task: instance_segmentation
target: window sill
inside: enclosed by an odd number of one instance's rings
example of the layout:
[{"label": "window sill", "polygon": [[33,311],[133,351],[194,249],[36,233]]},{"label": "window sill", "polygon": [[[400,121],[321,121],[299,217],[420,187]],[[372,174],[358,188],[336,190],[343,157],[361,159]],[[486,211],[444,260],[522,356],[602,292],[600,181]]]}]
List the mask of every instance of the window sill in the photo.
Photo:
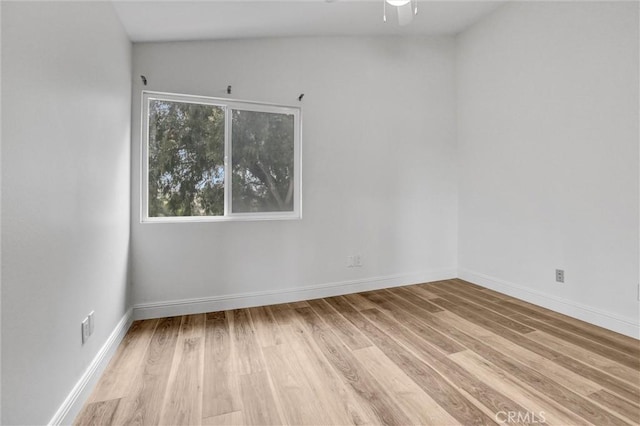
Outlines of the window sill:
[{"label": "window sill", "polygon": [[205,216],[183,217],[162,217],[144,218],[140,220],[140,224],[156,224],[160,223],[165,224],[188,223],[201,223],[234,222],[261,221],[299,220],[301,220],[302,216],[296,213],[297,214],[266,214],[260,215],[252,214],[248,215],[238,214],[231,216]]}]

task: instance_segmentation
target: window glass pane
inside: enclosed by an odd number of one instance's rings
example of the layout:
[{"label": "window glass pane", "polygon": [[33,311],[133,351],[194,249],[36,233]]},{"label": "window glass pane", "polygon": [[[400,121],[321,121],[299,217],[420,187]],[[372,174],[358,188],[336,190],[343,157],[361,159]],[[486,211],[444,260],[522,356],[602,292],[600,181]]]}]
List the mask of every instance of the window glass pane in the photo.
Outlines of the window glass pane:
[{"label": "window glass pane", "polygon": [[232,111],[232,179],[231,209],[233,213],[262,212],[293,212],[294,182],[294,114],[289,114],[236,110]]},{"label": "window glass pane", "polygon": [[218,106],[151,99],[149,103],[148,184],[148,217],[185,216],[215,216],[224,214],[224,141],[225,113],[224,108]]}]

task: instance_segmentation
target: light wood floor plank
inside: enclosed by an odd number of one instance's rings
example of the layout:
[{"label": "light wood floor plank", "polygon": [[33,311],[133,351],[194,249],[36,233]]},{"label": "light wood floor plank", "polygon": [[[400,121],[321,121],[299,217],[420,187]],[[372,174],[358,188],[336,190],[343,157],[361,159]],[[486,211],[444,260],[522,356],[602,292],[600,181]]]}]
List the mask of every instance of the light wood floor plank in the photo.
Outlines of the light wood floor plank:
[{"label": "light wood floor plank", "polygon": [[[640,388],[636,386],[631,386],[627,383],[591,367],[588,362],[583,362],[565,355],[537,342],[529,337],[532,333],[525,336],[494,323],[490,328],[499,335],[511,341],[512,344],[518,345],[549,359],[560,365],[597,383],[601,386],[631,401],[637,401],[640,397]],[[451,328],[449,324],[438,319],[434,316],[425,315],[425,311],[412,311],[410,306],[402,305],[406,311],[411,313],[421,321],[425,322],[451,337],[458,335],[458,330]],[[437,316],[460,315],[468,319],[477,318],[476,312],[462,310],[456,313],[450,312],[438,313]],[[484,333],[476,328],[474,334],[478,336],[486,335],[489,330]],[[484,327],[488,323],[484,322],[480,324]],[[394,303],[399,302],[393,298]]]},{"label": "light wood floor plank", "polygon": [[248,424],[257,425],[275,425],[283,423],[277,408],[276,404],[266,371],[260,371],[248,374],[241,374],[239,378],[241,398],[243,402],[243,415],[244,419]]},{"label": "light wood floor plank", "polygon": [[[640,358],[640,340],[601,328],[592,324],[532,304],[491,290],[482,288],[481,294],[492,295],[501,300],[499,304],[503,307],[511,308],[517,314],[523,314],[531,317],[535,319],[542,319],[546,322],[559,328],[572,331],[580,336],[589,338],[606,346],[608,345],[622,352],[629,353],[634,356]],[[470,289],[469,283],[459,279],[454,280],[466,290]]]},{"label": "light wood floor plank", "polygon": [[590,395],[591,399],[610,409],[613,413],[618,413],[634,424],[640,424],[640,409],[637,404],[633,404],[617,397],[606,390],[601,390]]},{"label": "light wood floor plank", "polygon": [[482,342],[493,347],[500,347],[503,354],[515,360],[522,362],[531,368],[541,373],[550,379],[555,380],[561,383],[572,383],[571,389],[581,395],[586,396],[602,389],[598,384],[582,376],[562,367],[550,360],[526,349],[520,346],[511,344],[509,340],[492,333],[488,333],[481,335],[475,331],[483,331],[483,329],[470,322],[458,316],[447,313],[441,317],[446,319],[449,323],[472,334],[476,338],[481,337]]},{"label": "light wood floor plank", "polygon": [[132,389],[132,381],[141,365],[143,361],[143,357],[158,323],[158,320],[150,320],[146,321],[134,321],[104,373],[89,399],[89,402],[94,402],[111,400],[126,397]]},{"label": "light wood floor plank", "polygon": [[74,422],[74,426],[83,426],[106,425],[112,424],[115,412],[121,400],[119,399],[114,399],[112,400],[95,402],[86,404],[78,415]]},{"label": "light wood floor plank", "polygon": [[355,294],[343,295],[356,309],[361,310],[375,308],[376,305],[367,300],[362,294],[357,293]]},{"label": "light wood floor plank", "polygon": [[160,416],[160,424],[175,425],[201,425],[202,415],[203,387],[205,314],[198,315],[191,315],[183,317],[176,345],[176,349],[169,375],[168,383]]},{"label": "light wood floor plank", "polygon": [[279,328],[271,312],[265,307],[256,307],[248,309],[254,329],[255,327],[256,338],[262,347],[266,347],[280,344],[282,343],[282,339]]},{"label": "light wood floor plank", "polygon": [[300,362],[298,356],[289,345],[282,344],[263,348],[266,363],[269,373],[272,377],[275,390],[278,396],[281,407],[286,424],[299,425],[330,424],[332,421],[323,406],[318,402],[317,394],[305,373],[306,366]]},{"label": "light wood floor plank", "polygon": [[559,328],[557,328],[544,322],[519,314],[511,317],[520,322],[534,328],[572,343],[585,349],[620,363],[634,369],[640,369],[640,358],[635,352],[631,353],[622,352],[605,345],[592,340]]},{"label": "light wood floor plank", "polygon": [[[450,335],[463,345],[473,350],[480,355],[524,383],[535,383],[537,389],[563,403],[563,406],[582,416],[588,416],[590,420],[598,424],[620,424],[620,419],[612,415],[607,411],[594,404],[555,381],[551,380],[520,362],[506,358],[498,351],[465,333],[439,318],[435,315],[421,316],[422,320]],[[470,317],[470,312],[462,311],[463,316]],[[447,303],[450,309],[455,307]],[[483,326],[487,324],[482,320]]]},{"label": "light wood floor plank", "polygon": [[536,329],[513,319],[515,317],[508,317],[487,309],[480,310],[478,306],[466,301],[466,300],[449,293],[445,290],[433,290],[442,296],[440,299],[433,299],[432,302],[449,311],[456,313],[463,312],[465,316],[474,315],[474,322],[481,324],[486,328],[493,331],[496,327],[501,326],[522,334],[530,333]]},{"label": "light wood floor plank", "polygon": [[162,406],[175,351],[178,334],[182,318],[178,317],[160,319],[144,356],[143,362],[134,379],[134,390],[127,397],[122,399],[116,410],[113,419],[113,424],[159,424],[159,417]]},{"label": "light wood floor plank", "polygon": [[428,300],[438,298],[439,296],[429,291],[427,285],[426,287],[426,283],[421,285],[417,285],[411,286],[411,289],[415,295],[422,298]]},{"label": "light wood floor plank", "polygon": [[376,309],[361,311],[363,315],[379,328],[421,358],[432,368],[451,383],[463,390],[484,406],[495,417],[496,413],[509,411],[520,412],[526,411],[524,408],[507,396],[497,391],[490,385],[478,379],[467,371],[457,365],[425,340],[405,327],[399,322],[395,321],[389,316]]},{"label": "light wood floor plank", "polygon": [[565,354],[577,360],[582,359],[592,366],[617,378],[627,382],[636,387],[640,387],[640,374],[635,370],[597,354],[585,350],[573,344],[541,331],[535,331],[527,337],[554,350]]},{"label": "light wood floor plank", "polygon": [[216,416],[204,418],[202,421],[202,426],[241,426],[245,424],[245,422],[241,411],[237,411],[229,413],[223,414]]},{"label": "light wood floor plank", "polygon": [[539,372],[520,362],[506,357],[499,351],[484,343],[472,338],[471,336],[465,335],[462,339],[465,345],[490,362],[516,378],[525,383],[535,384],[536,389],[538,389],[562,404],[563,406],[593,423],[601,425],[613,425],[626,424],[625,422],[584,398],[562,384],[548,378]]},{"label": "light wood floor plank", "polygon": [[[371,301],[376,301],[377,307],[395,316],[400,320],[409,325],[421,336],[426,340],[440,349],[447,354],[454,353],[466,349],[456,341],[426,325],[422,322],[418,321],[413,317],[404,313],[407,311],[416,311],[416,306],[399,297],[396,297],[394,293],[385,294],[383,291],[375,294],[367,296]],[[394,305],[390,300],[395,300],[399,305]]]},{"label": "light wood floor plank", "polygon": [[406,350],[364,317],[344,299],[340,297],[326,299],[344,316],[363,332],[381,351],[408,374],[415,382],[453,417],[462,424],[471,425],[491,424],[495,422],[463,396],[460,392],[445,379],[414,355]]},{"label": "light wood floor plank", "polygon": [[[557,327],[591,339],[598,342],[612,347],[622,352],[630,352],[640,356],[640,341],[624,335],[607,330],[601,328],[585,322],[520,300],[485,289],[484,291],[478,291],[470,289],[463,283],[458,289],[467,292],[472,291],[476,294],[485,294],[484,298],[497,294],[500,296],[493,296],[494,302],[498,303],[502,306],[507,308],[515,314],[523,314],[531,317],[535,319],[543,319],[547,322]],[[461,280],[454,280],[458,282]]]},{"label": "light wood floor plank", "polygon": [[238,309],[228,312],[228,317],[232,325],[232,338],[234,349],[234,358],[236,362],[236,370],[238,375],[243,375],[260,372],[264,370],[264,363],[259,349],[259,345],[255,335],[255,331],[247,310],[245,309]]},{"label": "light wood floor plank", "polygon": [[399,367],[395,364],[378,348],[373,346],[355,350],[354,354],[364,367],[374,375],[383,387],[388,390],[390,395],[398,405],[410,418],[411,424],[420,425],[451,425],[458,422],[425,392]]},{"label": "light wood floor plank", "polygon": [[[527,334],[525,337],[505,328],[497,328],[501,337],[508,339],[511,343],[521,347],[552,361],[556,364],[585,378],[592,381],[624,398],[633,401],[640,399],[640,387],[632,385],[628,383],[591,366],[589,362],[594,354],[582,350],[582,356],[576,353],[576,359],[566,355],[561,351],[554,350],[552,345],[544,345],[544,340],[538,341],[540,335],[538,331]],[[493,333],[474,324],[471,328],[475,337],[491,336]],[[437,315],[444,319],[449,323],[455,322],[461,317],[451,312],[444,312]],[[629,377],[635,377],[639,374],[634,373]],[[610,359],[608,363],[614,363]],[[471,324],[467,322],[467,326]]]},{"label": "light wood floor plank", "polygon": [[634,386],[630,386],[625,382],[602,372],[584,363],[557,352],[528,338],[528,335],[520,335],[499,324],[490,322],[479,313],[477,309],[467,309],[451,302],[436,298],[436,302],[447,308],[451,313],[471,320],[475,323],[509,340],[513,343],[524,347],[543,356],[568,369],[591,380],[629,400],[634,401],[640,398],[640,389]]},{"label": "light wood floor plank", "polygon": [[399,407],[389,398],[385,390],[377,382],[370,373],[365,370],[350,351],[331,331],[314,312],[311,308],[301,308],[295,310],[302,318],[309,329],[317,345],[345,383],[353,389],[363,405],[368,405],[376,415],[376,422],[380,424],[399,425],[409,424],[409,420]]},{"label": "light wood floor plank", "polygon": [[305,365],[304,371],[309,383],[315,391],[318,404],[322,406],[331,417],[332,423],[337,425],[352,424],[357,425],[374,423],[371,419],[375,418],[375,414],[367,407],[360,406],[354,391],[343,382],[321,351],[304,325],[301,318],[298,318],[293,310],[289,309],[285,311],[273,312],[278,321],[285,337],[292,350],[298,358],[301,364]]},{"label": "light wood floor plank", "polygon": [[231,328],[228,316],[225,312],[214,312],[206,315],[203,390],[203,417],[207,418],[240,411],[242,407],[239,388],[238,377],[233,356],[234,350],[231,337]]},{"label": "light wood floor plank", "polygon": [[371,346],[372,344],[367,338],[363,336],[359,330],[343,317],[336,312],[330,305],[323,300],[313,300],[309,302],[310,306],[326,323],[330,325],[335,334],[352,350],[355,350]]},{"label": "light wood floor plank", "polygon": [[449,355],[449,357],[464,368],[476,375],[479,379],[492,384],[499,390],[506,394],[511,395],[526,409],[525,413],[530,413],[540,420],[544,417],[545,422],[554,425],[561,425],[565,426],[574,425],[583,425],[587,422],[582,418],[564,409],[553,401],[547,398],[542,394],[537,392],[516,379],[512,378],[496,367],[472,351],[468,350]]},{"label": "light wood floor plank", "polygon": [[296,302],[288,303],[289,308],[294,309],[300,308],[304,308],[309,307],[309,303],[306,301],[298,301],[300,302]]},{"label": "light wood floor plank", "polygon": [[406,288],[400,287],[394,288],[386,290],[392,294],[407,298],[414,300],[417,298],[423,299],[420,302],[420,306],[426,311],[431,313],[435,313],[443,311],[442,308],[430,302],[429,300],[418,295],[413,291]]},{"label": "light wood floor plank", "polygon": [[474,303],[480,305],[484,308],[489,309],[499,314],[508,316],[522,313],[507,306],[506,305],[506,300],[491,295],[479,290],[466,286],[462,285],[456,280],[448,280],[441,283],[436,283],[434,287],[446,290],[445,294],[451,294],[465,299],[465,301]]},{"label": "light wood floor plank", "polygon": [[435,286],[444,286],[449,289],[457,289],[466,293],[475,295],[487,301],[495,303],[499,303],[504,300],[506,295],[493,293],[490,293],[488,289],[476,286],[463,280],[457,279],[450,279],[424,285],[423,287],[428,288],[432,285]]}]

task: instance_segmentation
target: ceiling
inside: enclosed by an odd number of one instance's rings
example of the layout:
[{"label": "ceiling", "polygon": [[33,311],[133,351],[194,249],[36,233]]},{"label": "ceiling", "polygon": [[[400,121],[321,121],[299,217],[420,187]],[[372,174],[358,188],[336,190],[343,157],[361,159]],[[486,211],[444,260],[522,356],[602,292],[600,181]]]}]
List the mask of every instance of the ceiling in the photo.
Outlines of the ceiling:
[{"label": "ceiling", "polygon": [[402,27],[397,24],[394,7],[387,7],[388,23],[382,22],[383,0],[293,0],[285,1],[263,0],[245,0],[167,1],[149,0],[143,1],[111,0],[132,42],[228,39],[273,37],[310,36],[418,35],[448,35],[457,34],[490,13],[506,1],[463,1],[453,0],[433,1],[419,0],[418,14],[410,24]]}]

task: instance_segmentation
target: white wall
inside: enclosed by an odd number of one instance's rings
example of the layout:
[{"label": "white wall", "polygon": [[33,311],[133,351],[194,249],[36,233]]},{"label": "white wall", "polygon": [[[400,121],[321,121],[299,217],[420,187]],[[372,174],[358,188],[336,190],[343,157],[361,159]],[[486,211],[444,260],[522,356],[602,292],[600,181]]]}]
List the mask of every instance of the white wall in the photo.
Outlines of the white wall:
[{"label": "white wall", "polygon": [[[2,424],[45,424],[49,422],[125,313],[127,305],[127,267],[129,234],[131,47],[109,3],[59,3],[3,2],[2,9],[2,293]],[[96,323],[94,335],[85,345],[81,345],[80,322],[91,310],[95,310]]]},{"label": "white wall", "polygon": [[[408,284],[417,280],[454,277],[456,264],[456,203],[454,75],[454,40],[450,38],[304,38],[237,41],[134,44],[134,76],[146,75],[149,90],[224,97],[227,85],[233,85],[233,98],[298,105],[297,96],[303,92],[303,219],[299,221],[267,221],[224,223],[139,224],[139,132],[133,143],[132,232],[134,303],[145,306],[183,299],[224,297],[259,292],[280,292],[327,284],[339,284],[328,292],[346,292],[369,286]],[[246,303],[262,303],[322,294],[310,292],[235,300],[225,304],[202,304],[198,309],[221,308]],[[133,131],[140,127],[140,92],[144,88],[138,79],[134,84]],[[346,268],[346,256],[361,252],[364,264],[363,268]],[[146,316],[184,312],[184,305],[173,309],[147,310]]]},{"label": "white wall", "polygon": [[[462,277],[638,337],[639,226],[638,149],[638,92],[638,2],[519,2],[508,4],[458,37],[457,67],[458,75],[458,134],[460,162],[459,263]],[[555,268],[565,269],[566,284],[555,283]]]}]

